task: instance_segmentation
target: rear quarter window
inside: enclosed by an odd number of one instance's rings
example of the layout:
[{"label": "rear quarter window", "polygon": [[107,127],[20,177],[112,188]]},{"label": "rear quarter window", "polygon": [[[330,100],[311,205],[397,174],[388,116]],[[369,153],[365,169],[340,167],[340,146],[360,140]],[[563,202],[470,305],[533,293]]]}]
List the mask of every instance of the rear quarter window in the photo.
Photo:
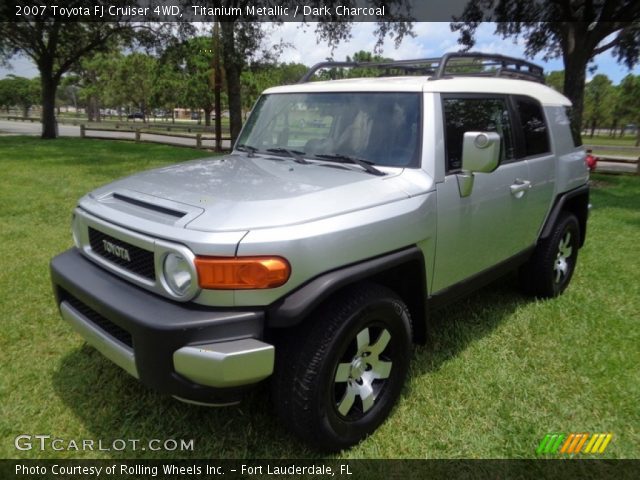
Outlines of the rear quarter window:
[{"label": "rear quarter window", "polygon": [[515,102],[519,117],[523,135],[524,145],[524,153],[526,157],[545,154],[550,152],[548,129],[543,111],[541,106],[536,100],[525,97],[516,97]]}]

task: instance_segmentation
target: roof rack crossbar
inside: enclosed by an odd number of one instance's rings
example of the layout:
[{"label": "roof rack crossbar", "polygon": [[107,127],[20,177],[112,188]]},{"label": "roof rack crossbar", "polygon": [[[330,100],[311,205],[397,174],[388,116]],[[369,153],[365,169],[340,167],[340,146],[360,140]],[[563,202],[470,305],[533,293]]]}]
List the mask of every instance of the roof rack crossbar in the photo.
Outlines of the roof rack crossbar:
[{"label": "roof rack crossbar", "polygon": [[298,83],[305,83],[309,81],[317,71],[327,68],[364,68],[387,69],[393,69],[409,71],[415,71],[426,70],[432,73],[436,68],[441,58],[432,58],[430,59],[422,59],[404,60],[381,62],[326,61],[315,64],[308,70]]},{"label": "roof rack crossbar", "polygon": [[[393,70],[398,70],[406,72],[419,72],[430,75],[432,80],[447,78],[455,76],[501,76],[529,80],[544,83],[543,68],[533,63],[517,58],[494,54],[467,52],[451,52],[441,57],[381,62],[329,61],[321,62],[311,67],[298,83],[304,83],[309,81],[317,71],[328,68],[365,68]],[[481,70],[475,71],[467,71],[474,68]]]},{"label": "roof rack crossbar", "polygon": [[[499,76],[501,72],[522,72],[528,79],[532,79],[544,83],[543,68],[536,64],[518,58],[505,56],[497,54],[493,54],[470,52],[452,52],[444,55],[433,78],[434,80],[446,77],[452,75],[447,71],[447,67],[464,67],[475,66],[488,67],[499,66],[494,75]],[[469,63],[451,63],[455,59],[462,59],[469,60]],[[495,72],[479,72],[479,73],[493,76]],[[479,61],[483,63],[476,63]]]}]

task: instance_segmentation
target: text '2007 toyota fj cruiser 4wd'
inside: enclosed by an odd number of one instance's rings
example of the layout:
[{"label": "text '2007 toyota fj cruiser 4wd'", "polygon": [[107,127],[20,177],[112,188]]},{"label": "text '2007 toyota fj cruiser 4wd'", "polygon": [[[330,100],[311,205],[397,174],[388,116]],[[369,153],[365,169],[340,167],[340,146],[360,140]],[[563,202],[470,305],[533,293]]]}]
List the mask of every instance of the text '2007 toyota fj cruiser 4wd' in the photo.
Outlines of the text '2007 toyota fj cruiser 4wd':
[{"label": "text '2007 toyota fj cruiser 4wd'", "polygon": [[[81,198],[72,218],[75,247],[52,259],[52,279],[61,314],[92,346],[147,386],[189,402],[205,404],[234,403],[246,389],[270,377],[274,404],[287,427],[318,448],[333,450],[351,446],[378,428],[397,400],[406,377],[413,343],[425,339],[428,314],[433,308],[518,267],[525,290],[543,298],[557,296],[568,286],[585,236],[588,211],[588,175],[584,153],[570,127],[568,99],[542,84],[542,69],[531,63],[498,55],[449,54],[441,58],[379,64],[329,63],[316,65],[297,85],[269,89],[259,98],[231,154],[161,168],[116,181]],[[309,82],[321,68],[334,72],[347,67],[364,67],[382,76]]]}]

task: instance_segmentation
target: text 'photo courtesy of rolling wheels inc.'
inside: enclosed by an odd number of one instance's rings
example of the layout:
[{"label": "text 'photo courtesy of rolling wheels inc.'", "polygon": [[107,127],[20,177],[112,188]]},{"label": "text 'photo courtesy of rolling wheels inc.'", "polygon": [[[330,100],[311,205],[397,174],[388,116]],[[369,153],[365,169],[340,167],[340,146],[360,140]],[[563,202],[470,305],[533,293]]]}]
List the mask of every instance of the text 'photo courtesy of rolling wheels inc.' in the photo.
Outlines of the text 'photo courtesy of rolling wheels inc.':
[{"label": "text 'photo courtesy of rolling wheels inc.'", "polygon": [[428,2],[413,0],[76,0],[72,2],[11,1],[0,4],[0,310],[4,313],[0,349],[0,480],[327,478],[630,479],[640,478],[639,341],[640,277],[640,2],[629,0],[538,2],[526,9],[519,0]]}]

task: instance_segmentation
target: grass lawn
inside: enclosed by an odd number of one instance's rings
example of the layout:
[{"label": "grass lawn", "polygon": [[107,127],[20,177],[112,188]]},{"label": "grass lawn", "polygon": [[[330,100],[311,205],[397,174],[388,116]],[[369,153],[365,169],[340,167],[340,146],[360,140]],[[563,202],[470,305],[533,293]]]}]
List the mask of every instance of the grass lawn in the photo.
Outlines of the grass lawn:
[{"label": "grass lawn", "polygon": [[[592,196],[593,207],[586,246],[581,251],[577,272],[566,294],[554,301],[536,301],[519,294],[511,276],[438,313],[429,344],[416,349],[408,384],[394,413],[371,438],[337,458],[530,458],[546,433],[613,432],[614,438],[603,456],[607,458],[640,458],[640,259],[640,177],[596,175]],[[100,184],[135,171],[201,156],[203,152],[166,146],[109,141],[70,139],[47,141],[24,137],[0,137],[0,271],[2,327],[0,338],[0,458],[134,458],[212,457],[252,458],[318,457],[286,433],[272,414],[265,387],[251,394],[237,407],[210,409],[186,405],[148,390],[88,346],[60,319],[51,291],[47,264],[52,256],[71,246],[70,214],[78,198]],[[194,452],[92,452],[16,451],[13,445],[15,436],[26,433],[76,439],[194,439]]]},{"label": "grass lawn", "polygon": [[587,134],[582,134],[582,140],[585,145],[620,146],[631,147],[635,147],[636,139],[636,134],[626,134],[622,137],[612,137],[608,135],[595,135],[592,137]]}]

